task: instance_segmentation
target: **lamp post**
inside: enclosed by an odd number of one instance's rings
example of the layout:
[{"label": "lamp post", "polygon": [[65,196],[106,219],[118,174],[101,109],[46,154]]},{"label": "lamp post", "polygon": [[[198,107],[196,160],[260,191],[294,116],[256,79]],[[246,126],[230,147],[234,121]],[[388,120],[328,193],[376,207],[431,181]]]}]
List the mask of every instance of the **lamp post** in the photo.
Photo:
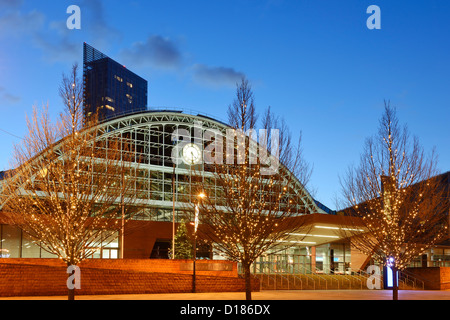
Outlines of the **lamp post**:
[{"label": "lamp post", "polygon": [[121,164],[122,168],[121,173],[121,182],[122,186],[121,199],[121,219],[120,240],[120,250],[119,254],[121,259],[124,259],[124,221],[125,217],[124,208],[124,199],[125,185],[124,166],[123,159],[121,159]]},{"label": "lamp post", "polygon": [[172,198],[173,204],[172,202],[173,207],[172,216],[172,253],[172,259],[175,259],[175,163],[173,163],[172,185],[172,194],[173,200]]},{"label": "lamp post", "polygon": [[193,293],[197,292],[196,291],[196,252],[197,236],[197,232],[199,216],[199,206],[201,199],[205,198],[206,197],[205,193],[201,192],[198,196],[197,195],[198,199],[196,206],[195,204],[194,217],[194,244],[193,249],[194,253],[193,258]]}]

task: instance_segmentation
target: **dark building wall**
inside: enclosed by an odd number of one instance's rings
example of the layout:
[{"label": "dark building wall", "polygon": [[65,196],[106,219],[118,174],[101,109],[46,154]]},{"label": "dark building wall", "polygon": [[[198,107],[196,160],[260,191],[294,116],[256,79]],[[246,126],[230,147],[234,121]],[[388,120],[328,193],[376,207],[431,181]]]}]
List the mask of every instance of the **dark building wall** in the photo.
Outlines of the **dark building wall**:
[{"label": "dark building wall", "polygon": [[172,223],[167,222],[149,221],[130,221],[125,225],[124,242],[124,258],[129,259],[150,259],[155,243],[159,240],[160,242],[165,241],[170,241],[172,238]]},{"label": "dark building wall", "polygon": [[429,290],[450,290],[450,267],[428,267],[426,268],[407,268],[408,273],[412,274],[412,276],[422,281],[424,285],[424,289]]},{"label": "dark building wall", "polygon": [[147,81],[129,70],[127,68],[85,43],[84,45],[83,60],[84,103],[84,112],[86,119],[98,111],[99,113],[99,120],[104,120],[131,113],[147,110]]},{"label": "dark building wall", "polygon": [[[169,259],[168,251],[171,247],[173,225],[172,222],[158,221],[130,221],[125,224],[124,241],[124,259],[146,259],[150,258],[155,259]],[[212,259],[212,252],[210,246],[203,244],[199,237],[197,244],[197,259],[205,258]],[[187,228],[189,234],[192,240],[193,226],[188,223]],[[177,230],[180,223],[175,223],[175,233]]]}]

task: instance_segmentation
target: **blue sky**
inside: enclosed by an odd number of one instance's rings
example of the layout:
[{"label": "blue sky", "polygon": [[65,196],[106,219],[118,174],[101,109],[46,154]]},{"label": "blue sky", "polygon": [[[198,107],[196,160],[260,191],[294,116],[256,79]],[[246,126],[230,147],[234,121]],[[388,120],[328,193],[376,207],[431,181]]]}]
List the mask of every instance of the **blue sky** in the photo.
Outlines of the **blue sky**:
[{"label": "blue sky", "polygon": [[[148,104],[150,108],[163,107],[194,109],[226,121],[226,108],[234,100],[235,84],[243,74],[252,82],[258,110],[262,112],[268,106],[285,119],[294,135],[302,131],[304,155],[314,168],[311,184],[316,198],[334,210],[334,198],[340,195],[339,175],[343,176],[349,165],[358,163],[365,138],[376,133],[385,99],[396,107],[401,122],[407,124],[411,133],[418,136],[426,151],[436,147],[441,171],[450,171],[449,137],[450,101],[450,22],[450,2],[443,0],[404,1],[358,0],[336,1],[310,0],[170,1],[62,0],[58,1],[0,0],[0,170],[8,169],[13,146],[26,131],[25,114],[31,114],[32,106],[47,104],[54,117],[61,109],[58,87],[63,72],[68,72],[74,62],[82,63],[82,43],[86,41],[149,81]],[[66,8],[73,3],[81,8],[81,30],[68,30]],[[381,8],[381,30],[369,30],[366,25],[368,6],[375,4]]]}]

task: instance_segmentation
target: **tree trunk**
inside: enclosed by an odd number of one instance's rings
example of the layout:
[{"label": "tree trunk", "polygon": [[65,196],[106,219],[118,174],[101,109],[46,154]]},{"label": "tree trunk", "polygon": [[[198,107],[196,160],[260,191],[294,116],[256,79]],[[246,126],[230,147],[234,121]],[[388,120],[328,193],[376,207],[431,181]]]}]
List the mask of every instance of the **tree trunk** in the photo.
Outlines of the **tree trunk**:
[{"label": "tree trunk", "polygon": [[397,301],[398,299],[398,287],[397,270],[398,270],[397,267],[393,266],[392,268],[393,278],[393,300]]},{"label": "tree trunk", "polygon": [[252,300],[252,293],[251,280],[250,265],[245,264],[244,267],[245,286],[246,294],[246,300]]},{"label": "tree trunk", "polygon": [[[66,280],[66,285],[68,289],[68,300],[71,301],[75,300],[75,290],[79,285],[80,284],[75,282],[78,281],[76,273],[76,268],[77,267],[72,264],[68,263],[67,271],[68,277],[67,282]],[[68,268],[73,267],[75,268],[70,269]]]},{"label": "tree trunk", "polygon": [[68,289],[68,300],[71,301],[75,300],[75,289]]}]

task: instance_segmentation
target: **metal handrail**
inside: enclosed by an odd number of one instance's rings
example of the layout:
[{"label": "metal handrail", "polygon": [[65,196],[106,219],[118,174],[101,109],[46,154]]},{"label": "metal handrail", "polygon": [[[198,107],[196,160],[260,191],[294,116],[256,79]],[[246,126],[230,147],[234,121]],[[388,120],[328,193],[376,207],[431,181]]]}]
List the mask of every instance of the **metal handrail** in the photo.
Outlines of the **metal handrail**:
[{"label": "metal handrail", "polygon": [[274,284],[275,288],[276,291],[276,279],[278,275],[282,280],[283,278],[287,281],[288,285],[288,291],[289,289],[289,278],[284,276],[283,274],[275,271],[276,270],[271,269],[271,266],[270,265],[274,263],[269,263],[268,265],[269,271],[274,271],[275,280]]},{"label": "metal handrail", "polygon": [[[320,270],[317,268],[314,270],[308,270],[303,264],[292,263],[285,261],[276,261],[278,262],[265,261],[254,263],[253,268],[254,272],[262,274],[263,282],[265,278],[270,279],[277,279],[277,275],[288,282],[288,288],[290,288],[292,276],[294,279],[294,285],[297,278],[301,283],[302,288],[303,286],[303,279],[299,275],[306,277],[306,285],[309,286],[309,280],[312,284],[315,291],[316,289],[316,281],[319,285],[325,283],[325,289],[329,289],[329,282],[332,284],[335,280],[339,289],[346,281],[349,283],[349,288],[354,288],[353,278],[359,283],[359,288],[363,289],[363,282],[361,279],[350,273],[350,275],[346,274],[339,278],[333,276],[339,275],[335,271],[328,269]],[[322,275],[319,271],[323,271],[328,273],[334,277],[327,278],[326,275]],[[308,275],[308,271],[310,271],[315,277]],[[277,269],[273,268],[277,265]],[[289,277],[285,275],[289,273]]]},{"label": "metal handrail", "polygon": [[[284,278],[288,283],[288,289],[289,287],[289,279],[281,275],[276,273],[277,272],[271,273],[269,272],[269,273],[259,270],[259,274],[263,277],[262,281],[264,281],[264,279],[266,276],[268,280],[271,279],[275,280],[274,281],[274,290],[276,290],[277,278],[277,276],[279,276],[283,279]],[[254,271],[257,267],[258,265],[260,268],[260,263],[258,263],[253,267]],[[264,266],[269,268],[269,271],[274,271],[270,268],[271,267],[266,266]],[[238,270],[242,268],[238,267]]]},{"label": "metal handrail", "polygon": [[[327,278],[322,275],[324,274],[320,275],[316,272],[318,271],[326,271],[324,270],[320,270],[316,268],[315,267],[316,273],[315,274],[320,277],[323,277],[325,279],[326,283],[326,289],[328,289],[328,282],[327,284],[328,279]],[[338,289],[340,289],[339,280],[334,278],[334,277],[329,278],[331,279],[331,284],[333,280],[337,281]]]},{"label": "metal handrail", "polygon": [[[354,270],[350,268],[350,274],[356,274],[362,277],[364,277],[368,279],[368,278],[372,276],[372,274],[367,273],[365,270],[359,269],[356,271],[354,271]],[[380,281],[382,281],[382,274],[380,274]],[[362,287],[362,280],[361,282],[361,289]]]},{"label": "metal handrail", "polygon": [[[282,273],[287,273],[294,277],[294,282],[296,277],[298,279],[301,281],[303,280],[297,275],[299,274],[305,276],[307,281],[307,285],[309,285],[309,280],[311,280],[313,285],[313,290],[316,290],[316,278],[310,276],[307,269],[303,264],[299,263],[292,263],[284,261],[285,262],[285,266],[283,268],[283,261],[280,261],[276,262],[272,262],[272,264],[280,265],[281,263],[281,268],[280,268]],[[319,281],[319,286],[320,284],[320,280],[322,279],[325,283],[326,288],[328,288],[328,280],[324,277],[316,273],[311,270],[310,274],[314,274],[317,277]],[[292,268],[292,273],[286,271],[286,266],[290,268]],[[296,275],[296,271],[300,271],[300,272]],[[277,273],[281,273],[278,269]],[[301,272],[300,268],[302,269]]]},{"label": "metal handrail", "polygon": [[[308,275],[306,268],[304,266],[300,266],[304,269],[303,271],[305,272],[299,272],[299,274],[301,274],[306,277],[307,281],[307,287],[309,283],[308,284],[308,279],[312,279],[311,280],[313,284],[313,290],[317,289],[316,288],[315,281],[315,279]],[[295,272],[295,266],[294,264],[293,269]]]},{"label": "metal handrail", "polygon": [[344,274],[347,278],[347,276],[351,278],[351,279],[355,279],[355,280],[360,282],[360,288],[362,291],[363,287],[363,282],[360,277],[358,277],[353,274],[352,275],[351,269],[349,274],[348,274],[344,272]]},{"label": "metal handrail", "polygon": [[408,271],[404,270],[403,270],[399,272],[399,277],[402,276],[407,277],[405,278],[413,283],[413,288],[415,289],[417,285],[417,283],[418,281],[420,285],[421,283],[421,289],[424,290],[425,286],[425,282],[422,280],[421,280],[414,276],[410,275]]},{"label": "metal handrail", "polygon": [[[345,276],[347,276],[344,271],[344,274],[339,274],[335,272],[335,270],[330,269],[332,268],[328,268],[327,271],[331,274],[335,276],[341,276],[342,280],[347,280],[349,284],[349,287],[352,288],[352,281]],[[356,277],[354,278],[359,281],[360,281],[361,285],[361,290],[362,288],[362,281]],[[336,278],[336,279],[338,282],[338,289],[339,287],[339,278]],[[354,277],[351,274],[349,275],[352,277]],[[344,284],[344,281],[341,283]]]},{"label": "metal handrail", "polygon": [[[261,282],[265,281],[264,280],[264,278],[266,275],[268,282],[269,285],[269,280],[270,278],[274,278],[274,282],[275,288],[276,290],[276,278],[275,278],[270,274],[264,273],[266,272],[261,272],[261,270],[258,271],[260,271],[259,274],[262,275],[262,280]],[[262,267],[258,264],[256,264],[254,267],[254,270],[257,266]]]},{"label": "metal handrail", "polygon": [[[296,279],[300,281],[300,285],[302,290],[303,288],[303,282],[302,278],[294,274],[289,274],[289,276],[286,276],[284,272],[280,272],[274,269],[273,268],[274,262],[259,262],[252,268],[256,271],[259,266],[259,274],[262,275],[264,282],[264,277],[270,278],[274,279],[274,288],[276,291],[276,285],[277,277],[281,277],[279,278],[286,280],[288,285],[288,289],[290,288],[291,282],[290,277],[294,277],[294,284],[293,284],[295,287],[295,283]],[[268,268],[269,272],[264,271],[264,268]],[[314,284],[314,289],[315,287],[315,282]],[[262,268],[263,270],[260,269]]]},{"label": "metal handrail", "polygon": [[[399,283],[398,284],[400,290],[400,285],[401,283],[406,286],[408,281],[412,283],[412,287],[415,289],[418,287],[417,282],[421,283],[421,287],[423,291],[424,289],[424,281],[420,280],[413,276],[405,273],[407,273],[406,269],[402,271],[399,271],[399,275],[398,279]],[[350,271],[357,274],[367,276],[367,277],[372,276],[369,274],[364,270],[361,269],[357,271]],[[385,276],[382,273],[381,276]]]},{"label": "metal handrail", "polygon": [[[239,272],[239,266],[238,269],[238,278],[245,279],[245,278],[244,274]],[[257,278],[258,278],[257,276],[251,273],[250,272],[250,277]],[[261,281],[259,284],[259,289],[261,292]]]},{"label": "metal handrail", "polygon": [[[281,269],[285,271],[281,273],[284,273],[289,274],[288,283],[288,289],[289,287],[289,281],[290,277],[293,277],[294,279],[294,287],[295,285],[295,281],[296,279],[300,280],[301,286],[302,289],[303,287],[303,282],[302,278],[298,276],[295,272],[286,272],[286,268],[281,267],[283,268]],[[288,262],[289,263],[287,263],[289,267],[292,267],[292,271],[295,271],[295,264],[292,264]],[[313,285],[315,291],[315,284],[314,279],[310,279],[313,280]],[[275,262],[271,264],[280,264],[280,262]],[[312,277],[306,276],[306,272],[304,275],[308,278],[307,279]],[[308,282],[307,280],[307,284],[308,286]],[[278,272],[277,272],[278,274],[280,273]]]},{"label": "metal handrail", "polygon": [[[325,268],[321,270],[317,268],[311,270],[301,263],[295,263],[287,261],[263,261],[254,263],[253,268],[254,272],[260,274],[263,282],[266,278],[268,282],[273,279],[274,283],[274,289],[277,290],[277,281],[281,279],[287,282],[288,289],[290,288],[293,280],[293,285],[295,286],[296,281],[300,281],[300,285],[303,290],[305,278],[308,288],[311,280],[314,290],[316,290],[316,282],[320,285],[321,283],[325,283],[325,289],[328,289],[330,283],[336,282],[339,290],[341,287],[341,280],[344,287],[345,281],[349,283],[349,288],[353,288],[359,281],[359,288],[363,290],[363,280],[361,277],[367,278],[372,275],[363,270],[359,270],[355,271],[349,268],[350,274],[345,270],[341,277],[336,277],[337,275],[341,276],[341,274],[330,268]],[[399,277],[398,281],[399,287],[404,286],[410,286],[414,289],[420,289],[424,290],[425,286],[425,282],[411,274],[408,271],[404,270],[399,272]],[[321,271],[332,276],[328,278],[323,274],[320,273]],[[310,271],[315,276],[308,275]]]}]

